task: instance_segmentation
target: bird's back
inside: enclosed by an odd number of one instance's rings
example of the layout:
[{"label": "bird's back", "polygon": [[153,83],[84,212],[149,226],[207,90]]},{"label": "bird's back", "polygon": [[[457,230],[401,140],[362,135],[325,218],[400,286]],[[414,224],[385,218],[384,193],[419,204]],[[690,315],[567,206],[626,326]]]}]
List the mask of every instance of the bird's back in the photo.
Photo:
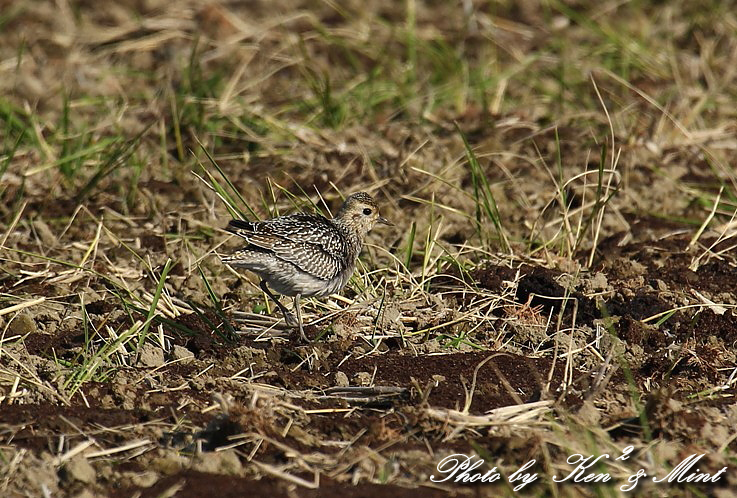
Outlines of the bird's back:
[{"label": "bird's back", "polygon": [[[230,265],[247,268],[259,274],[266,280],[283,288],[289,281],[294,281],[294,286],[311,287],[302,294],[319,294],[312,288],[321,286],[331,292],[340,288],[348,279],[344,278],[346,271],[352,273],[357,252],[350,240],[350,236],[329,220],[319,215],[300,213],[257,222],[238,220],[231,220],[227,228],[228,231],[245,239],[248,245],[222,260]],[[288,294],[295,293],[279,291]]]}]

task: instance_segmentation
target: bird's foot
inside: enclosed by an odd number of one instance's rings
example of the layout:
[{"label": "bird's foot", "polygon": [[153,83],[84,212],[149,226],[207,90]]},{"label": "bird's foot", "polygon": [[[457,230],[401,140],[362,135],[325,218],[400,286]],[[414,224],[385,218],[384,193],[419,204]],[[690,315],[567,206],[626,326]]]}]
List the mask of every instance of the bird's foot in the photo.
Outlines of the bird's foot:
[{"label": "bird's foot", "polygon": [[302,326],[300,324],[299,329],[300,339],[302,343],[309,343],[310,341],[307,337]]},{"label": "bird's foot", "polygon": [[288,327],[300,327],[300,324],[295,314],[290,312],[285,312],[284,315],[285,322]]},{"label": "bird's foot", "polygon": [[295,314],[291,312],[284,312],[284,318],[286,326],[294,329],[298,329],[299,335],[301,342],[306,343],[310,342],[305,333],[303,325]]}]

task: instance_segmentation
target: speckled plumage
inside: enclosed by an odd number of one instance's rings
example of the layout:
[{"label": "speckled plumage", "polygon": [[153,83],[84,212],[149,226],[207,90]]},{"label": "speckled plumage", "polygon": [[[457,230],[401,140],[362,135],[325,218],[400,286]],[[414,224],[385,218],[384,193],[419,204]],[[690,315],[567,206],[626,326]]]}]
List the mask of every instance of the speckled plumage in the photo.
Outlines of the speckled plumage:
[{"label": "speckled plumage", "polygon": [[[316,214],[299,213],[257,222],[232,220],[227,227],[228,231],[245,239],[248,244],[222,260],[226,264],[247,269],[261,276],[261,287],[277,304],[284,315],[286,323],[299,326],[301,339],[305,340],[300,314],[299,301],[300,296],[324,296],[338,291],[344,287],[354,272],[356,261],[361,251],[364,237],[376,223],[391,224],[379,214],[377,205],[371,196],[363,192],[358,192],[347,198],[332,220]],[[280,294],[295,297],[296,323],[292,316],[270,291],[268,286]]]}]

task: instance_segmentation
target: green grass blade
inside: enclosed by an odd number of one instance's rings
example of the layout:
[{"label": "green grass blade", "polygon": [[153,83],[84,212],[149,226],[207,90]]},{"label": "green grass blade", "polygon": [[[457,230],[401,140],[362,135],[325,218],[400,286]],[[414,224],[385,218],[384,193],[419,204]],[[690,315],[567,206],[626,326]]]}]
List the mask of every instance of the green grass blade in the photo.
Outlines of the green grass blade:
[{"label": "green grass blade", "polygon": [[137,350],[139,354],[147,335],[148,330],[153,320],[156,313],[156,308],[164,287],[167,276],[172,266],[172,259],[167,259],[158,282],[151,305],[148,312],[147,318],[139,335],[138,346]]},{"label": "green grass blade", "polygon": [[496,201],[492,192],[487,178],[480,165],[476,156],[465,135],[456,121],[455,127],[462,139],[467,160],[470,167],[474,188],[474,194],[476,202],[476,217],[480,236],[481,234],[481,213],[484,212],[489,221],[491,221],[496,233],[497,239],[501,245],[502,251],[508,252],[510,248],[501,220]]}]

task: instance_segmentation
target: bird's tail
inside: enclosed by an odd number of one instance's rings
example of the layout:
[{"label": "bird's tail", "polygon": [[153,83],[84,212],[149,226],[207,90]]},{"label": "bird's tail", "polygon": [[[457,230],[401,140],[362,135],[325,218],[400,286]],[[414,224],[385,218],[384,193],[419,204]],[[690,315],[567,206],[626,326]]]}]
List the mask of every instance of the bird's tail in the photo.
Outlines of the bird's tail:
[{"label": "bird's tail", "polygon": [[249,234],[253,232],[255,227],[255,223],[243,220],[237,220],[233,219],[235,220],[231,220],[226,228],[227,231],[238,236],[245,237]]}]

